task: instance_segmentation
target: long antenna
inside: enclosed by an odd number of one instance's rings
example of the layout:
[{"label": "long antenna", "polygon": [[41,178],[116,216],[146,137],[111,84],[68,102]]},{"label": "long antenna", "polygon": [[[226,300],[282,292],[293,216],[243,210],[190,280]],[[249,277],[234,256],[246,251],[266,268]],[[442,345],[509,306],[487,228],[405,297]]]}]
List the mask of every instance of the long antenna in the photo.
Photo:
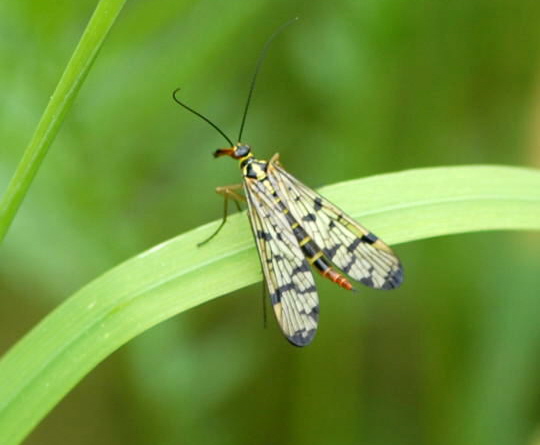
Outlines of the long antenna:
[{"label": "long antenna", "polygon": [[263,62],[266,57],[269,47],[273,40],[286,28],[290,25],[298,20],[298,17],[295,17],[282,25],[272,34],[266,42],[262,49],[258,59],[251,83],[247,99],[245,106],[241,124],[239,132],[238,140],[240,143],[245,124],[248,111],[252,96],[255,86],[257,77],[260,70]]},{"label": "long antenna", "polygon": [[226,139],[230,147],[234,146],[234,145],[230,138],[215,124],[206,117],[185,104],[177,98],[177,93],[181,90],[178,87],[172,94],[173,100],[183,107],[189,111],[202,119],[212,126],[216,130]]}]

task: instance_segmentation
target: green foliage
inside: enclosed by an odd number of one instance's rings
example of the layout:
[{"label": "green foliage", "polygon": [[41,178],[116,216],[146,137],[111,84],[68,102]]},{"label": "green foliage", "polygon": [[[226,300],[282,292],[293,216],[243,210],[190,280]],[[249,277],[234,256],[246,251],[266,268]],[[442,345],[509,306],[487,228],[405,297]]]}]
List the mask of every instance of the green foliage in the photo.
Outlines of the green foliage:
[{"label": "green foliage", "polygon": [[[379,1],[295,2],[193,1],[129,2],[67,115],[67,111],[123,1],[102,1],[62,78],[61,74],[94,6],[94,0],[50,2],[7,0],[0,4],[0,73],[4,94],[1,120],[0,185],[6,188],[0,225],[4,233],[64,118],[65,122],[1,249],[0,347],[7,352],[0,363],[0,442],[18,443],[79,380],[119,346],[163,320],[210,299],[235,291],[236,298],[218,299],[140,336],[92,373],[27,439],[27,443],[130,444],[245,443],[344,444],[506,444],[529,442],[538,420],[539,283],[538,278],[538,238],[531,234],[490,233],[433,238],[440,235],[498,229],[539,229],[538,170],[472,164],[535,165],[539,158],[536,123],[540,3],[534,0],[424,2]],[[321,190],[391,244],[419,240],[397,248],[407,272],[405,287],[385,295],[365,289],[358,298],[321,281],[321,328],[314,345],[301,351],[289,347],[270,321],[270,333],[260,329],[258,289],[244,287],[261,279],[245,215],[233,216],[221,235],[202,250],[194,247],[217,223],[187,231],[219,216],[221,203],[210,190],[239,179],[233,163],[211,160],[210,153],[223,141],[210,129],[173,104],[169,93],[180,85],[182,98],[234,135],[256,56],[264,40],[279,24],[297,15],[302,19],[276,41],[262,72],[247,125],[245,142],[251,143],[257,156],[268,158],[279,149],[286,168],[310,186],[368,176]],[[470,164],[471,166],[408,170],[419,166]],[[39,123],[18,170],[21,149]],[[372,176],[382,171],[403,171],[395,174]]]}]

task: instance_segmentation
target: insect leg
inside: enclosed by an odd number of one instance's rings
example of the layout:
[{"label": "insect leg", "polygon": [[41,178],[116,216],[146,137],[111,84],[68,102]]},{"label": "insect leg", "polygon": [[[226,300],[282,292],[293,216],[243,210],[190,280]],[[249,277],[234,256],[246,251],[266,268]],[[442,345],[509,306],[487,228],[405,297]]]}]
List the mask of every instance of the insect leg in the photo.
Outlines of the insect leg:
[{"label": "insect leg", "polygon": [[265,283],[263,279],[262,286],[262,308],[263,322],[263,326],[266,330],[267,326],[267,309],[266,305],[267,301],[267,289]]},{"label": "insect leg", "polygon": [[270,158],[269,163],[269,164],[273,164],[274,163],[279,162],[280,154],[278,153],[276,153]]},{"label": "insect leg", "polygon": [[216,188],[216,193],[223,195],[224,199],[224,209],[223,218],[221,223],[213,234],[203,241],[197,244],[198,247],[200,247],[208,242],[218,234],[225,224],[227,220],[228,212],[228,201],[230,197],[235,203],[239,212],[241,210],[239,202],[241,201],[245,201],[245,197],[234,191],[242,188],[242,184],[234,184],[236,185],[222,186]]}]

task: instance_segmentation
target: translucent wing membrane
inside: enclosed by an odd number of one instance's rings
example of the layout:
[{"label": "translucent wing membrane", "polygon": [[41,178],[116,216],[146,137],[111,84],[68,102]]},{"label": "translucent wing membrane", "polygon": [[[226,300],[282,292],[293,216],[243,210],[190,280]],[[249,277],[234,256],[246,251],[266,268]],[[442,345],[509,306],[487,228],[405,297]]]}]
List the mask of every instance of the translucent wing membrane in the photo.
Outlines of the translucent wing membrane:
[{"label": "translucent wing membrane", "polygon": [[317,330],[319,310],[318,297],[315,286],[314,279],[309,266],[288,222],[281,210],[276,208],[274,198],[262,183],[254,179],[246,178],[245,187],[250,219],[271,301],[277,320],[283,332],[290,342],[297,346],[305,346],[311,342]]},{"label": "translucent wing membrane", "polygon": [[346,289],[353,289],[347,278],[331,268],[331,263],[355,280],[376,289],[391,289],[400,285],[403,279],[402,267],[399,260],[387,245],[332,204],[296,179],[282,168],[275,157],[268,162],[255,160],[250,161],[247,155],[243,165],[244,186],[250,219],[272,305],[278,322],[283,332],[290,342],[297,346],[305,346],[311,342],[317,330],[319,311],[318,298],[310,265],[325,277]]},{"label": "translucent wing membrane", "polygon": [[400,285],[403,280],[402,267],[399,260],[388,246],[365,228],[357,223],[338,208],[308,187],[303,184],[283,169],[276,160],[270,162],[267,173],[273,186],[282,197],[287,201],[287,205],[294,217],[298,220],[305,230],[322,249],[326,257],[340,269],[354,279],[370,287],[381,289],[391,289]]}]

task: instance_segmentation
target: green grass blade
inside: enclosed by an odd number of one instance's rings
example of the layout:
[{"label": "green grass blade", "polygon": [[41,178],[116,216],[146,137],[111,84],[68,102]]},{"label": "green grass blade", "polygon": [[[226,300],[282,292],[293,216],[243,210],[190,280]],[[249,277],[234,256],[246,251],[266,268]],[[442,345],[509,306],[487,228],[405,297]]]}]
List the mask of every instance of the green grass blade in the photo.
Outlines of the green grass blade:
[{"label": "green grass blade", "polygon": [[98,4],[45,110],[40,120],[29,144],[0,202],[0,242],[3,240],[49,148],[57,134],[66,114],[74,100],[103,42],[121,10],[126,0],[101,0]]},{"label": "green grass blade", "polygon": [[[0,435],[5,445],[18,444],[56,403],[94,367],[115,350],[140,333],[158,323],[190,308],[253,283],[262,279],[246,215],[233,215],[219,236],[202,248],[196,248],[197,242],[203,240],[215,229],[217,222],[203,226],[165,242],[115,267],[77,292],[47,317],[6,354],[0,363]],[[421,169],[377,176],[338,184],[321,189],[322,193],[391,244],[399,243],[442,235],[484,230],[540,230],[540,172],[521,168],[490,166],[465,166]]]}]

